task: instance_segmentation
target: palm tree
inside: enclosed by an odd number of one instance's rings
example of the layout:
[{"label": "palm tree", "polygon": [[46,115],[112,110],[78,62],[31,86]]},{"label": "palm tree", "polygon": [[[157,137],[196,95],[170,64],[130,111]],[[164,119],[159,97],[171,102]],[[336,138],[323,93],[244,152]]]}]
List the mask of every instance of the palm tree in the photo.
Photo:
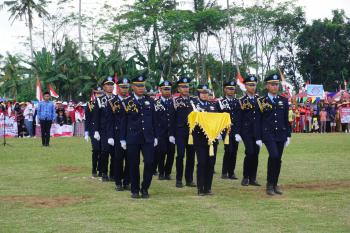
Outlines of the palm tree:
[{"label": "palm tree", "polygon": [[0,9],[4,9],[4,6],[8,8],[8,12],[10,13],[10,16],[9,20],[12,20],[12,24],[15,21],[24,17],[29,30],[29,35],[31,54],[31,58],[33,59],[34,50],[33,49],[32,31],[33,29],[33,13],[37,13],[39,17],[48,16],[50,14],[46,11],[45,7],[48,1],[44,0],[14,0],[12,1],[5,1],[0,5]]},{"label": "palm tree", "polygon": [[15,56],[8,53],[6,57],[4,59],[3,64],[0,69],[2,76],[0,80],[0,85],[2,88],[5,94],[7,93],[8,97],[12,98],[16,98],[17,96],[17,92],[21,83],[21,81],[27,70],[20,63],[20,58]]}]

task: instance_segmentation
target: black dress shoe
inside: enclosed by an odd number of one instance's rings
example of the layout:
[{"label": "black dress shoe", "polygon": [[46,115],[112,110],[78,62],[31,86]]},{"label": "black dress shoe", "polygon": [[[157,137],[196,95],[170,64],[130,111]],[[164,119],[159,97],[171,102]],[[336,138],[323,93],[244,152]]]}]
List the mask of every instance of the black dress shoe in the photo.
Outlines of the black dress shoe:
[{"label": "black dress shoe", "polygon": [[183,183],[180,181],[176,181],[176,187],[179,188],[183,188]]},{"label": "black dress shoe", "polygon": [[249,179],[247,178],[243,178],[242,182],[241,180],[241,185],[244,186],[248,186],[249,184]]},{"label": "black dress shoe", "polygon": [[130,190],[130,185],[127,184],[123,186],[123,189],[126,190]]},{"label": "black dress shoe", "polygon": [[207,195],[213,195],[212,191],[210,190],[208,190],[204,192],[206,196]]},{"label": "black dress shoe", "polygon": [[169,175],[165,175],[164,178],[166,180],[171,180],[171,176]]},{"label": "black dress shoe", "polygon": [[275,195],[274,189],[273,185],[267,184],[266,187],[266,194],[271,196]]},{"label": "black dress shoe", "polygon": [[280,187],[276,185],[276,186],[273,187],[274,191],[274,193],[281,195],[283,194],[283,192]]},{"label": "black dress shoe", "polygon": [[149,197],[148,191],[146,190],[141,190],[141,197],[145,199],[148,199]]},{"label": "black dress shoe", "polygon": [[196,184],[193,182],[186,182],[186,186],[191,187],[196,187]]},{"label": "black dress shoe", "polygon": [[158,174],[158,172],[156,171],[152,174],[155,176],[159,175]]},{"label": "black dress shoe", "polygon": [[139,193],[132,193],[131,196],[131,198],[138,199],[136,198],[140,198],[140,197]]},{"label": "black dress shoe", "polygon": [[222,174],[221,177],[223,179],[228,179],[228,175],[226,174]]},{"label": "black dress shoe", "polygon": [[233,175],[229,175],[228,178],[230,179],[237,180],[238,179],[236,175],[234,173]]},{"label": "black dress shoe", "polygon": [[198,190],[198,196],[205,196],[205,195],[204,191]]},{"label": "black dress shoe", "polygon": [[164,180],[165,179],[163,175],[159,175],[158,178],[160,180]]},{"label": "black dress shoe", "polygon": [[95,172],[93,172],[92,175],[92,177],[97,177],[97,173]]},{"label": "black dress shoe", "polygon": [[261,186],[256,180],[254,181],[249,181],[249,185],[256,186]]},{"label": "black dress shoe", "polygon": [[98,177],[102,177],[102,173],[99,172],[98,175]]},{"label": "black dress shoe", "polygon": [[116,185],[115,190],[118,191],[123,191],[124,190],[122,186],[123,185]]}]

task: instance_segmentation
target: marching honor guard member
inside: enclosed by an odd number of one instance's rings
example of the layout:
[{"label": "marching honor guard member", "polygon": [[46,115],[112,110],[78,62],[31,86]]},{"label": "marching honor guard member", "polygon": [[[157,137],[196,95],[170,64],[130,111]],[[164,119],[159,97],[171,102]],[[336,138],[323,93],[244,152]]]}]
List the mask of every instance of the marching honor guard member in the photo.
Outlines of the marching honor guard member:
[{"label": "marching honor guard member", "polygon": [[[101,148],[100,141],[98,141],[93,137],[94,135],[94,118],[93,120],[94,112],[94,103],[91,99],[85,108],[85,114],[86,118],[85,123],[85,140],[87,141],[91,138],[92,152],[92,176],[96,178],[98,170],[98,176],[102,176],[100,169],[100,158]],[[94,92],[95,99],[99,97],[104,94],[104,93],[101,87],[97,87],[93,92]]]},{"label": "marching honor guard member", "polygon": [[194,110],[194,105],[197,100],[189,95],[189,85],[192,80],[186,77],[182,77],[177,81],[178,89],[180,96],[174,100],[175,112],[175,134],[177,150],[176,163],[176,187],[180,188],[184,187],[182,181],[184,171],[184,166],[183,162],[186,152],[185,178],[186,182],[186,186],[193,187],[197,187],[193,181],[193,176],[195,161],[195,153],[193,145],[189,144],[189,138],[188,115]]},{"label": "marching honor guard member", "polygon": [[[96,99],[94,109],[94,138],[101,143],[101,167],[100,165],[102,176],[102,181],[108,181],[114,179],[113,169],[114,159],[114,145],[112,141],[108,137],[108,130],[110,130],[108,127],[108,121],[109,101],[117,97],[113,93],[113,88],[114,82],[112,77],[108,77],[103,80],[102,84],[105,94],[97,98]],[[110,175],[108,178],[108,169],[109,157],[111,158],[110,165]]]},{"label": "marching honor guard member", "polygon": [[289,108],[288,99],[279,95],[278,96],[279,85],[281,78],[279,74],[271,74],[265,78],[266,87],[268,94],[258,100],[261,112],[261,129],[260,133],[262,140],[266,146],[269,154],[268,163],[266,193],[269,195],[282,194],[282,191],[278,185],[278,181],[281,169],[282,156],[284,148],[289,145],[291,136],[291,128],[288,119],[288,114]]},{"label": "marching honor guard member", "polygon": [[161,94],[160,98],[155,101],[155,115],[156,129],[158,137],[158,145],[156,148],[155,160],[154,171],[158,166],[159,176],[159,180],[171,180],[170,176],[174,162],[175,148],[175,111],[174,104],[173,100],[171,96],[171,91],[172,83],[168,81],[163,81],[159,86]]},{"label": "marching honor guard member", "polygon": [[246,186],[250,185],[257,186],[261,186],[256,180],[258,164],[258,157],[262,143],[259,137],[261,128],[260,121],[260,109],[257,101],[259,96],[255,94],[256,89],[257,79],[254,75],[247,75],[244,81],[245,86],[247,91],[245,96],[243,96],[240,100],[241,109],[240,114],[240,121],[238,124],[238,134],[235,135],[235,138],[238,142],[242,140],[245,146],[245,154],[243,170],[243,177],[241,185]]},{"label": "marching honor guard member", "polygon": [[231,126],[230,130],[229,135],[225,134],[223,138],[229,137],[229,144],[224,144],[224,152],[222,168],[222,174],[221,179],[237,179],[235,172],[237,153],[239,142],[236,141],[235,136],[238,132],[238,124],[240,121],[240,104],[238,99],[234,98],[236,85],[236,81],[230,81],[225,83],[224,84],[224,92],[225,96],[220,100],[218,102],[219,108],[218,108],[220,112],[226,112],[230,114],[231,120]]},{"label": "marching honor guard member", "polygon": [[130,85],[130,80],[124,77],[118,80],[118,84],[119,90],[117,96],[109,101],[109,106],[108,129],[108,135],[109,141],[113,141],[115,154],[114,157],[114,171],[115,187],[116,191],[130,190],[129,183],[130,185],[129,165],[127,157],[127,151],[123,149],[120,142],[121,138],[121,121],[125,114],[125,106],[123,101],[127,98],[128,93]]},{"label": "marching honor guard member", "polygon": [[[197,158],[197,181],[198,195],[202,196],[212,194],[211,189],[216,159],[216,154],[217,150],[218,140],[213,141],[213,153],[214,154],[210,155],[210,146],[208,142],[208,138],[203,129],[202,129],[197,124],[192,132],[193,140],[193,144],[196,152]],[[207,84],[198,85],[197,90],[198,96],[199,98],[196,104],[196,111],[203,112],[217,112],[217,106],[215,102],[208,102],[209,94],[209,88]]]},{"label": "marching honor guard member", "polygon": [[[146,78],[143,76],[137,76],[132,81],[132,88],[133,92],[132,95],[124,100],[126,113],[122,119],[121,126],[121,134],[120,139],[121,147],[125,150],[127,150],[127,156],[129,163],[131,187],[131,198],[139,198],[139,192],[141,192],[141,198],[149,198],[148,190],[151,184],[153,173],[154,150],[158,143],[155,128],[155,119],[154,114],[155,108],[153,99],[145,95],[145,84]],[[140,189],[140,172],[139,168],[140,160],[140,154],[142,151],[144,165],[143,180]]]}]

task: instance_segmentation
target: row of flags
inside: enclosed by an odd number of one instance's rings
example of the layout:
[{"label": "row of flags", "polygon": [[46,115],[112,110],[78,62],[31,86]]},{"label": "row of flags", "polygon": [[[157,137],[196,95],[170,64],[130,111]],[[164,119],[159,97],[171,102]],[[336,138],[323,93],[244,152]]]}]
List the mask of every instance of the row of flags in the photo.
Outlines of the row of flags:
[{"label": "row of flags", "polygon": [[[38,79],[37,78],[36,89],[36,98],[38,101],[42,101],[43,100],[43,96],[41,86],[40,80]],[[55,98],[58,98],[59,96],[50,84],[48,84],[48,87],[50,95]]]}]

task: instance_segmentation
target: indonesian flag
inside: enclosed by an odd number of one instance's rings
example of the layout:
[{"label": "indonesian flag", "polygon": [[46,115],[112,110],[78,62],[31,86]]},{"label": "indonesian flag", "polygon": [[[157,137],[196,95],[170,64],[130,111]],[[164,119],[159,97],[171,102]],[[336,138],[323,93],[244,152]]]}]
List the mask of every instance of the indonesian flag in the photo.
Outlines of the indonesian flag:
[{"label": "indonesian flag", "polygon": [[90,98],[90,99],[93,103],[95,100],[95,98],[94,91],[92,91]]},{"label": "indonesian flag", "polygon": [[115,73],[114,80],[115,83],[113,87],[113,94],[116,95],[118,94],[118,84],[117,86],[118,78],[117,73]]},{"label": "indonesian flag", "polygon": [[244,80],[239,70],[237,70],[236,81],[242,91],[246,91],[246,89],[244,84]]},{"label": "indonesian flag", "polygon": [[291,90],[292,88],[290,84],[288,83],[287,82],[284,75],[281,70],[280,67],[277,67],[281,77],[281,82],[283,90],[287,93],[289,99],[290,98],[292,97]]},{"label": "indonesian flag", "polygon": [[55,98],[58,98],[59,96],[55,91],[51,85],[49,83],[48,85],[49,91],[51,96]]},{"label": "indonesian flag", "polygon": [[42,101],[43,99],[41,87],[40,81],[37,77],[36,88],[36,98],[38,101]]}]

